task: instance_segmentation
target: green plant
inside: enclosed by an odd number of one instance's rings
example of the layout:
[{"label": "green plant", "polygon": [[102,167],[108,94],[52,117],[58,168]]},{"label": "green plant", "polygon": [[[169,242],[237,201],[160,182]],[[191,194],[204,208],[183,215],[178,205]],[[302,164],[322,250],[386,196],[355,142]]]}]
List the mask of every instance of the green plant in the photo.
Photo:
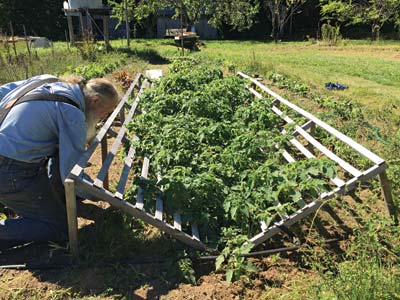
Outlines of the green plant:
[{"label": "green plant", "polygon": [[246,243],[247,237],[241,234],[236,230],[232,228],[223,228],[223,241],[225,241],[225,247],[217,258],[215,264],[216,270],[222,269],[224,263],[226,264],[225,268],[226,276],[226,283],[229,284],[233,281],[238,280],[241,275],[245,274],[250,275],[259,271],[257,269],[253,263],[245,259],[243,255],[247,254],[251,251],[254,246],[250,243]]},{"label": "green plant", "polygon": [[329,22],[324,24],[321,27],[321,31],[322,41],[328,45],[333,46],[337,45],[338,42],[341,38],[340,32],[340,28],[339,26],[335,26],[331,25]]},{"label": "green plant", "polygon": [[95,43],[90,40],[86,38],[85,38],[82,44],[77,44],[77,48],[81,56],[84,60],[95,61],[97,57],[99,50],[98,52],[98,47]]},{"label": "green plant", "polygon": [[[155,196],[160,195],[166,203],[165,209],[170,215],[176,211],[181,211],[184,222],[196,222],[210,243],[217,244],[223,232],[219,229],[226,226],[246,236],[258,233],[260,220],[268,224],[282,211],[291,212],[295,210],[295,203],[301,199],[314,199],[323,191],[329,189],[322,177],[333,178],[336,173],[336,168],[332,162],[324,159],[312,159],[282,165],[282,150],[288,145],[291,135],[280,133],[283,126],[289,133],[293,129],[283,125],[282,119],[271,110],[272,100],[264,98],[252,100],[251,94],[245,87],[246,82],[237,77],[230,76],[223,78],[220,70],[208,65],[196,64],[195,60],[176,61],[172,66],[170,75],[164,77],[145,93],[140,102],[141,109],[147,113],[136,116],[128,126],[129,130],[140,138],[134,143],[138,157],[149,156],[154,172],[147,181],[135,180],[134,193],[139,185],[145,190],[144,201],[146,209],[153,209]],[[234,250],[240,252],[247,251],[247,247]],[[242,258],[238,258],[237,263],[243,262]],[[162,179],[155,178],[158,173]],[[238,278],[235,272],[232,278]],[[243,269],[237,266],[238,272]]]}]

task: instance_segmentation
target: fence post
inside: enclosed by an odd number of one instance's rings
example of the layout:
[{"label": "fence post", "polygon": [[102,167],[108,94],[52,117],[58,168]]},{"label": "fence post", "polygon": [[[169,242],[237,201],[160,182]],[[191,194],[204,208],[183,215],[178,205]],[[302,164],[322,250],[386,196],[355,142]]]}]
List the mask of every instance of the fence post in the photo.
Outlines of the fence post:
[{"label": "fence post", "polygon": [[18,56],[15,43],[16,43],[14,36],[14,32],[12,23],[11,21],[9,22],[11,34],[12,38],[13,48],[16,60],[17,60],[17,56]]},{"label": "fence post", "polygon": [[28,40],[26,30],[25,25],[23,25],[23,28],[25,40],[27,49],[29,55],[29,59],[31,62],[31,53]]},{"label": "fence post", "polygon": [[76,200],[75,189],[75,184],[74,180],[67,178],[65,182],[66,208],[67,212],[68,230],[70,250],[72,255],[76,257],[78,256],[78,237],[77,214]]}]

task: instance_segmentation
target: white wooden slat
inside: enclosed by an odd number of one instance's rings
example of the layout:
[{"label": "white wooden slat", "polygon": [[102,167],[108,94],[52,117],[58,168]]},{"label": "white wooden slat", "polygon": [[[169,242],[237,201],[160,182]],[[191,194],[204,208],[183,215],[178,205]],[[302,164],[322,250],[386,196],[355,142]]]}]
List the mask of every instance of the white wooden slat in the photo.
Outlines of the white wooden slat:
[{"label": "white wooden slat", "polygon": [[238,72],[238,75],[249,80],[255,84],[261,89],[270,95],[274,98],[279,100],[282,103],[291,108],[308,119],[312,121],[317,125],[333,135],[334,136],[351,147],[358,152],[376,164],[380,164],[384,162],[384,160],[369,150],[334,128],[321,120],[317,118],[310,113],[304,110],[280,96],[259,82],[255,80],[249,76],[241,72]]},{"label": "white wooden slat", "polygon": [[195,240],[200,241],[200,236],[199,232],[198,227],[196,224],[192,224],[191,227],[192,234],[192,238]]},{"label": "white wooden slat", "polygon": [[[356,177],[362,176],[362,172],[357,169],[339,157],[324,146],[313,137],[307,132],[299,126],[297,125],[296,124],[295,128],[299,134],[300,134],[309,142],[316,148],[324,154],[329,158],[337,163],[344,169],[351,174]],[[275,113],[283,117],[285,121],[289,123],[294,123],[294,122],[291,118],[287,117],[288,116],[284,117],[283,116],[283,112],[276,107],[275,106],[271,108]]]},{"label": "white wooden slat", "polygon": [[[112,137],[116,138],[118,135],[117,131],[116,133],[112,128],[110,128],[107,133]],[[122,138],[122,142],[125,144],[129,144],[130,143],[129,139],[125,136]]]},{"label": "white wooden slat", "polygon": [[157,196],[156,199],[156,207],[155,218],[159,220],[162,220],[163,208],[163,199],[162,201],[161,197]]},{"label": "white wooden slat", "polygon": [[[308,158],[315,158],[315,155],[313,154],[296,139],[291,139],[290,141],[296,148],[300,150],[302,154],[303,154]],[[337,186],[341,186],[345,184],[345,182],[336,176],[335,178],[331,179],[333,183]]]},{"label": "white wooden slat", "polygon": [[[294,138],[290,140],[291,144],[295,146],[306,158],[315,158],[315,155],[312,153],[297,140],[297,139]],[[337,186],[341,186],[345,184],[345,182],[336,176],[335,178],[331,179],[333,183]],[[293,157],[285,150],[283,153],[284,158],[289,162],[291,162],[295,161]],[[305,130],[313,124],[315,124],[311,121],[309,121],[302,125],[301,127],[304,131]],[[294,123],[294,122],[290,117],[286,116],[285,115],[284,120],[288,123]],[[280,114],[278,115],[283,116],[283,114],[280,110],[275,107],[272,109],[275,109],[275,113]],[[253,89],[252,93],[254,93],[256,97],[260,98],[263,96],[257,92]],[[286,133],[285,129],[284,131],[283,129],[282,133]],[[296,129],[296,133],[299,134],[299,133]]]},{"label": "white wooden slat", "polygon": [[261,94],[254,89],[255,88],[249,87],[248,86],[249,91],[256,97],[260,99],[262,98],[262,94]]},{"label": "white wooden slat", "polygon": [[[156,207],[155,218],[159,220],[162,220],[163,210],[163,201],[160,196],[157,196],[156,199]],[[158,173],[157,177],[158,183],[161,179],[161,177]]]},{"label": "white wooden slat", "polygon": [[260,221],[260,225],[261,229],[262,232],[266,231],[268,228],[268,227],[264,221]]},{"label": "white wooden slat", "polygon": [[[301,124],[301,128],[303,128],[305,130],[309,130],[309,129],[314,127],[312,126],[315,126],[314,122],[310,120],[308,121],[302,125]],[[297,131],[296,131],[292,134],[295,136],[297,135]]]},{"label": "white wooden slat", "polygon": [[[290,163],[295,162],[295,159],[285,150],[284,149],[283,156],[289,164]],[[297,201],[297,205],[301,208],[303,208],[306,204],[304,200],[303,199],[299,199],[301,200]],[[264,231],[267,229],[263,230]]]},{"label": "white wooden slat", "polygon": [[[146,156],[145,155],[143,162],[141,174],[141,178],[142,180],[146,180],[148,175],[149,163],[149,158]],[[143,204],[143,199],[144,195],[143,194],[144,192],[142,188],[140,186],[138,190],[138,195],[136,200],[136,204],[135,204],[138,209],[143,209],[144,203]]]},{"label": "white wooden slat", "polygon": [[295,162],[295,160],[285,149],[282,154],[285,159],[288,163]]},{"label": "white wooden slat", "polygon": [[173,216],[174,220],[174,228],[180,231],[182,230],[182,226],[181,215],[179,212],[175,212]]},{"label": "white wooden slat", "polygon": [[123,198],[124,193],[129,174],[129,173],[131,169],[132,162],[136,152],[135,150],[136,149],[131,146],[126,157],[125,157],[123,170],[122,170],[118,184],[114,196],[122,200]]},{"label": "white wooden slat", "polygon": [[144,90],[141,88],[130,110],[128,115],[126,117],[124,122],[121,127],[105,160],[103,163],[101,168],[93,184],[97,186],[102,188],[104,179],[108,173],[108,171],[115,156],[123,139],[126,135],[127,130],[126,126],[132,119],[141,96]]},{"label": "white wooden slat", "polygon": [[104,138],[116,117],[130,96],[142,75],[139,72],[134,80],[128,90],[124,95],[112,113],[99,131],[86,152],[82,155],[77,164],[72,168],[71,174],[75,176],[80,176],[88,161],[103,138]]},{"label": "white wooden slat", "polygon": [[178,240],[196,249],[207,250],[207,246],[203,244],[200,240],[195,239],[191,236],[184,232],[176,229],[171,225],[163,221],[161,222],[153,217],[155,216],[148,213],[143,210],[139,209],[134,205],[127,201],[118,199],[114,197],[112,193],[104,189],[93,187],[89,181],[76,176],[72,174],[71,178],[75,180],[77,186],[82,190],[88,193],[109,203],[114,207],[123,211],[128,214],[140,219],[149,224],[171,235]]},{"label": "white wooden slat", "polygon": [[355,188],[360,181],[369,179],[374,177],[382,172],[387,168],[385,164],[378,165],[380,166],[375,165],[364,172],[362,177],[358,178],[353,178],[346,182],[346,184],[333,190],[329,192],[322,193],[319,200],[316,200],[306,205],[302,208],[296,212],[291,215],[288,219],[278,222],[269,227],[268,229],[264,230],[250,239],[249,241],[256,245],[260,244],[281,231],[279,228],[280,226],[284,226],[288,228],[317,210],[324,202],[326,200],[336,195],[340,195],[345,193]]}]

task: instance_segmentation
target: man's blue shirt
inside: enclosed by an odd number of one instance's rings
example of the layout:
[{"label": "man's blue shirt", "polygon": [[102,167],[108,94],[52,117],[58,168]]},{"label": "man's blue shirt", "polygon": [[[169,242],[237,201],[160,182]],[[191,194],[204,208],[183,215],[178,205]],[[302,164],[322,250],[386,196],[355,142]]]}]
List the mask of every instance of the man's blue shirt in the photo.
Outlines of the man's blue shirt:
[{"label": "man's blue shirt", "polygon": [[[27,94],[42,93],[52,93],[65,96],[77,103],[80,109],[68,104],[54,101],[36,101],[23,103],[19,104],[12,108],[0,128],[0,155],[20,161],[34,163],[41,161],[44,157],[50,157],[59,152],[60,170],[61,179],[64,180],[85,150],[87,126],[85,118],[85,101],[79,85],[59,82],[45,84],[31,91]],[[15,98],[16,93],[30,82],[40,79],[43,75],[23,81],[15,82],[0,86],[0,109],[4,107],[10,101]]]}]

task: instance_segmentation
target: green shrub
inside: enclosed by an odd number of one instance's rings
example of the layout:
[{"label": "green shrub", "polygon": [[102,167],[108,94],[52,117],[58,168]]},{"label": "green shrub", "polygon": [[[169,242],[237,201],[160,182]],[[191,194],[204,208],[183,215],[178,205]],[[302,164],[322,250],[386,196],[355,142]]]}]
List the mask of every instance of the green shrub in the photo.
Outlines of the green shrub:
[{"label": "green shrub", "polygon": [[331,25],[329,22],[324,24],[321,27],[321,31],[322,41],[328,45],[333,46],[337,45],[341,38],[340,32],[340,28],[339,26],[335,26]]}]

